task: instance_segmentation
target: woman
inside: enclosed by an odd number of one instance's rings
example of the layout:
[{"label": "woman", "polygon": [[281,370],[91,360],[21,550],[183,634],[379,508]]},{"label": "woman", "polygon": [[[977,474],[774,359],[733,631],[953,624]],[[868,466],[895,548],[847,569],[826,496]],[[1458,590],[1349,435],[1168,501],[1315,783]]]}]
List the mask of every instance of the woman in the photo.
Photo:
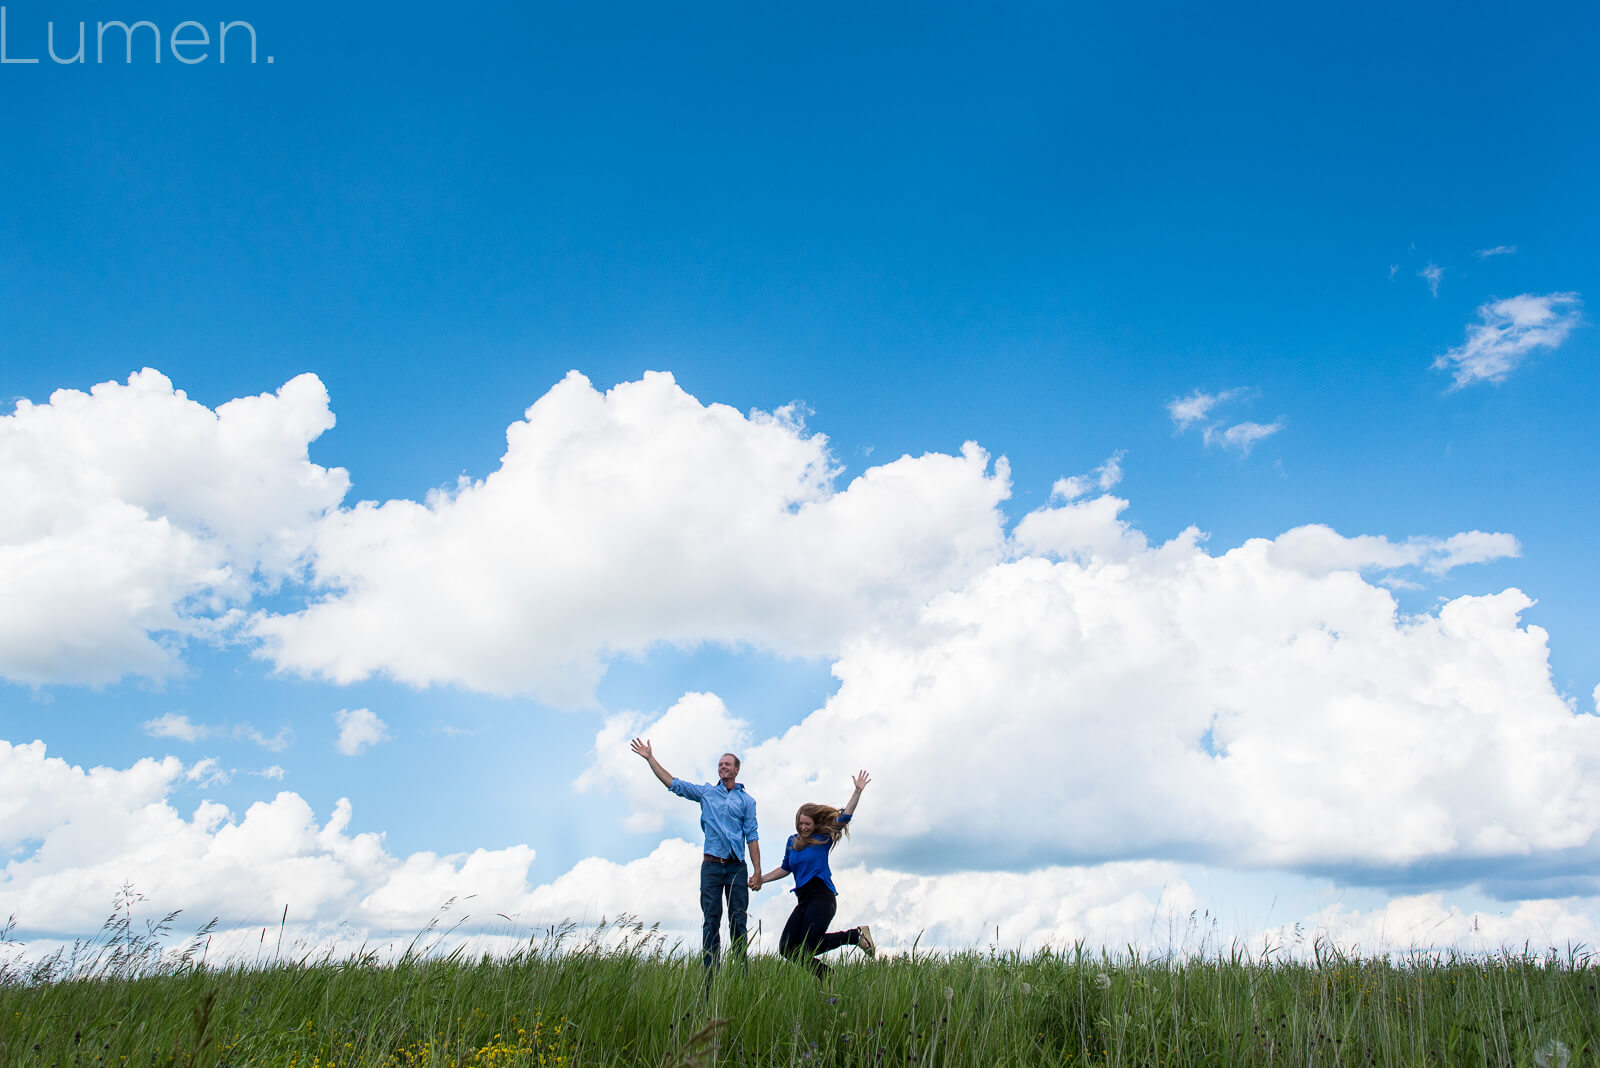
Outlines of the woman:
[{"label": "woman", "polygon": [[800,962],[808,958],[820,981],[830,969],[815,955],[846,945],[856,945],[871,959],[877,949],[866,924],[846,931],[828,932],[828,925],[836,913],[836,890],[831,877],[828,856],[842,835],[848,835],[848,824],[870,776],[863,770],[853,777],[854,792],[843,809],[807,802],[796,813],[796,834],[789,838],[781,865],[768,873],[751,877],[751,889],[794,874],[797,903],[780,937],[779,952]]}]

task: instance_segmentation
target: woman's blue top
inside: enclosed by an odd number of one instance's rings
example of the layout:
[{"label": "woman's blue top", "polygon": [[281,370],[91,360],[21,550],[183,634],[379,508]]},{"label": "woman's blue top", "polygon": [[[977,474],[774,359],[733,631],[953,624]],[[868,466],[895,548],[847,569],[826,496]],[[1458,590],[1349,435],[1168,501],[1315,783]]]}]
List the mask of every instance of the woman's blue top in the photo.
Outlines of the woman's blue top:
[{"label": "woman's blue top", "polygon": [[[838,892],[831,879],[829,864],[829,854],[838,841],[837,837],[825,844],[815,843],[799,850],[793,849],[799,835],[791,835],[788,840],[781,866],[794,876],[794,885],[791,892],[795,892],[813,879],[821,879],[831,892]],[[851,816],[842,812],[838,821],[840,825],[850,822]]]}]

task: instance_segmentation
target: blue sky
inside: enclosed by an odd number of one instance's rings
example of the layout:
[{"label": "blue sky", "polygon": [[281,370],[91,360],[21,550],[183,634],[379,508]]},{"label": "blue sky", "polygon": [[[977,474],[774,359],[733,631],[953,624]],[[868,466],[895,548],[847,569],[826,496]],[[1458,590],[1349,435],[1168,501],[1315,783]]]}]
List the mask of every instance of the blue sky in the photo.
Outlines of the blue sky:
[{"label": "blue sky", "polygon": [[[691,5],[187,6],[154,0],[137,9],[8,2],[8,58],[43,57],[45,29],[110,18],[252,22],[259,62],[122,62],[1,65],[0,399],[37,404],[151,367],[205,409],[315,374],[337,424],[308,440],[310,463],[348,471],[349,489],[330,514],[365,501],[411,500],[500,470],[509,427],[575,368],[601,392],[663,370],[699,404],[770,413],[792,403],[840,473],[829,492],[900,456],[957,455],[969,439],[1010,464],[1000,528],[1064,501],[1051,487],[1117,456],[1118,474],[1091,491],[1127,501],[1120,518],[1157,545],[1195,526],[1212,556],[1310,524],[1401,543],[1479,530],[1516,539],[1457,567],[1360,564],[1360,581],[1424,616],[1456,598],[1518,589],[1534,601],[1516,622],[1548,631],[1548,693],[1593,720],[1600,574],[1593,557],[1596,335],[1587,320],[1595,291],[1596,13],[1573,3],[1507,12],[1484,5],[1013,7]],[[0,688],[0,737],[86,769],[175,755],[187,770],[209,756],[232,777],[177,774],[164,797],[186,821],[204,797],[243,812],[289,789],[325,821],[341,796],[394,857],[534,847],[529,886],[547,885],[588,856],[627,865],[690,825],[655,823],[617,777],[574,793],[609,718],[637,712],[646,727],[691,693],[715,693],[755,746],[802,722],[842,688],[833,671],[867,629],[767,640],[756,616],[733,614],[680,641],[671,622],[605,663],[591,702],[489,689],[457,665],[420,687],[380,668],[343,683],[275,661],[260,640],[233,629],[215,643],[162,631],[179,665],[162,679],[111,666],[117,680],[93,686],[11,670]],[[1423,890],[1476,909],[1506,866],[1477,847],[1401,859],[1384,877],[1340,847],[1262,857],[1177,830],[1165,841],[1107,818],[1104,842],[1038,836],[994,845],[994,869],[1150,861],[1237,872],[1257,926],[1261,901],[1355,885],[1364,909]],[[1550,343],[1517,350],[1508,373],[1455,388],[1444,358],[1524,294],[1561,327]],[[239,611],[290,614],[330,594],[309,572],[327,550],[307,541],[296,572],[256,580]],[[18,619],[59,600],[21,574],[63,529],[59,518],[9,532]],[[1530,846],[1533,825],[1468,815],[1461,834],[1504,825],[1562,880],[1589,863],[1594,839]],[[1017,723],[1017,739],[1059,749],[1063,769],[1106,758],[1066,718]],[[934,839],[908,831],[865,862],[934,878]],[[353,757],[335,750],[335,711],[360,707],[380,717],[388,736]],[[1564,900],[1577,936],[1600,917],[1595,890],[1552,885],[1506,902]],[[941,588],[864,572],[861,595],[924,605]],[[166,714],[225,729],[208,737],[154,737],[146,725]],[[1427,764],[1442,720],[1423,718],[1400,760]],[[1186,428],[1168,406],[1199,394],[1225,398]],[[1594,767],[1581,757],[1561,804],[1583,807]],[[1276,428],[1247,449],[1226,444],[1228,427]],[[1163,729],[1159,709],[1127,723],[1129,743]],[[25,858],[48,834],[13,830],[3,844]],[[35,869],[13,868],[4,885],[25,904]],[[1496,714],[1514,735],[1526,708],[1505,695]],[[634,547],[676,569],[671,538]],[[968,728],[925,737],[932,763]],[[240,725],[287,742],[274,750],[229,732]],[[773,801],[768,850],[781,845],[784,804]],[[21,446],[2,459],[46,479]],[[1057,541],[1042,558],[1091,560]],[[1313,745],[1269,730],[1261,746]],[[160,421],[106,433],[160,435]],[[575,593],[574,612],[611,612]],[[99,871],[70,884],[91,898]]]}]

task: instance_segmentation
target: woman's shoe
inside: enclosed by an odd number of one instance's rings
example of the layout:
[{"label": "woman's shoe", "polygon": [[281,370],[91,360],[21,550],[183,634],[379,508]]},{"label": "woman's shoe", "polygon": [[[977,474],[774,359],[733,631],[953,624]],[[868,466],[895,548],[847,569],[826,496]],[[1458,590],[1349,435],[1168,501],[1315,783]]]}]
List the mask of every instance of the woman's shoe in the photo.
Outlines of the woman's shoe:
[{"label": "woman's shoe", "polygon": [[871,935],[869,926],[862,925],[857,928],[858,939],[857,946],[870,960],[876,957],[876,945]]}]

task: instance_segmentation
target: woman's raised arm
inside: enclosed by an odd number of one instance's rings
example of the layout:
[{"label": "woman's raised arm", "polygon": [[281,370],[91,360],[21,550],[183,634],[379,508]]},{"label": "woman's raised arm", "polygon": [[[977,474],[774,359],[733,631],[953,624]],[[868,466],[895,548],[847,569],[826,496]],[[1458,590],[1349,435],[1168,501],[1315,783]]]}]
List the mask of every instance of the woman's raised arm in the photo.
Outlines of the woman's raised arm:
[{"label": "woman's raised arm", "polygon": [[865,787],[870,781],[870,777],[865,770],[861,770],[852,779],[854,790],[851,797],[841,811],[846,815],[852,815]]}]

